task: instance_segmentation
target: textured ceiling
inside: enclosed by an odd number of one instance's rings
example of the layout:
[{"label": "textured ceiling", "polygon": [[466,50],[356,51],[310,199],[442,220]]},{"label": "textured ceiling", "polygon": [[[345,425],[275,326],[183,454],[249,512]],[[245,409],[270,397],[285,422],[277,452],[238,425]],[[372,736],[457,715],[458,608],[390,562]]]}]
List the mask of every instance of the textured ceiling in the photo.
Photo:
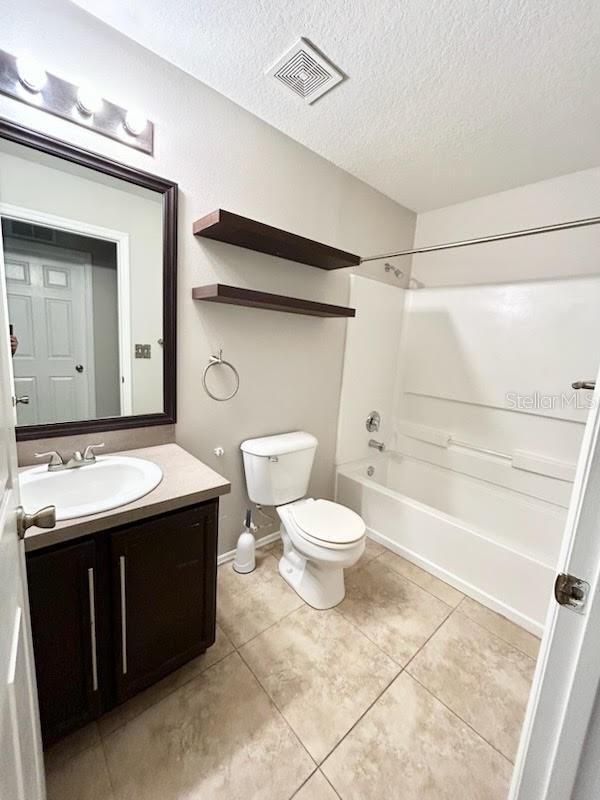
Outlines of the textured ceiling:
[{"label": "textured ceiling", "polygon": [[[413,210],[427,210],[600,164],[600,2],[596,0],[307,0],[143,0],[76,0],[77,4],[217,90],[303,144]],[[308,38],[346,74],[349,79],[310,106],[263,73],[300,35]]]}]

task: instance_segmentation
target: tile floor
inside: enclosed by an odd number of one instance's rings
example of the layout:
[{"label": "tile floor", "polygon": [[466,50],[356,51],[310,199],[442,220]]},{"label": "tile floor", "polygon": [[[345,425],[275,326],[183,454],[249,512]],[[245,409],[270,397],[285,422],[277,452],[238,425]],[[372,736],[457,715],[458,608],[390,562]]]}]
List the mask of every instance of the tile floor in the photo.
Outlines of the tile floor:
[{"label": "tile floor", "polygon": [[280,542],[260,551],[256,572],[239,577],[228,563],[219,568],[218,631],[216,644],[206,653],[137,697],[52,748],[46,755],[48,800],[288,800],[378,800],[382,797],[427,800],[505,800],[538,648],[538,639],[371,540],[362,559],[346,576],[347,596],[337,609],[319,613],[302,602],[280,577],[277,570]]}]

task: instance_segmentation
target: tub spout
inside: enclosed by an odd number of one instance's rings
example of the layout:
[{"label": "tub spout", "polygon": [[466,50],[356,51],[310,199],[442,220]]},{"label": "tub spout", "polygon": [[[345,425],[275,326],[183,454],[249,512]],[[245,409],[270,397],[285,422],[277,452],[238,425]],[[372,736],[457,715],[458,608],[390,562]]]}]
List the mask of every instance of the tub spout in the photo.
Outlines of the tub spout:
[{"label": "tub spout", "polygon": [[378,450],[379,452],[383,452],[385,449],[385,443],[372,439],[370,439],[368,443],[368,446]]}]

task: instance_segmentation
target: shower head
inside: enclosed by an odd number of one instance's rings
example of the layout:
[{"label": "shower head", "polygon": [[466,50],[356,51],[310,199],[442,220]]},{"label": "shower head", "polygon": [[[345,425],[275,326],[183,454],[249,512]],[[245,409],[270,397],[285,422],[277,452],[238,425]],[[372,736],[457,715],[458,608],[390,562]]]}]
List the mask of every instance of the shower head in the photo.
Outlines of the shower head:
[{"label": "shower head", "polygon": [[401,278],[404,274],[403,270],[400,269],[388,263],[385,263],[385,272],[392,272],[395,274],[396,278]]}]

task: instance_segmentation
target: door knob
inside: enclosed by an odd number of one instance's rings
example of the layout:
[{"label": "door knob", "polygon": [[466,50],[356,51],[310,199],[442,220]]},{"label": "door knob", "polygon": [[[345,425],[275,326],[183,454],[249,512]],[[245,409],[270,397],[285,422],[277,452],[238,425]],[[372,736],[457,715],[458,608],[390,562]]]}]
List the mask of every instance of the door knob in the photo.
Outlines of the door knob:
[{"label": "door knob", "polygon": [[15,403],[18,404],[29,404],[30,400],[29,396],[25,395],[14,398],[15,399]]},{"label": "door knob", "polygon": [[32,514],[26,513],[22,505],[17,508],[17,532],[20,539],[23,539],[28,528],[35,526],[42,528],[54,528],[56,524],[56,507],[52,505],[43,508]]},{"label": "door knob", "polygon": [[75,367],[75,368],[78,373],[82,373],[84,370],[84,366],[81,364],[77,364]]}]

